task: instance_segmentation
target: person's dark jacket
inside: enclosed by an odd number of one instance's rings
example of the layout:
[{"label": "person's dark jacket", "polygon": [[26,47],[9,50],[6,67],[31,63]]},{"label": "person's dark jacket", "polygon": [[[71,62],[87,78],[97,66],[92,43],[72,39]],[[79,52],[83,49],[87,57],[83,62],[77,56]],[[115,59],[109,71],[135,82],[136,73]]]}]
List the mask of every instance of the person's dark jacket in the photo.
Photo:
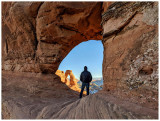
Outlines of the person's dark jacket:
[{"label": "person's dark jacket", "polygon": [[92,76],[90,72],[86,70],[85,70],[81,73],[80,78],[81,82],[88,83],[92,81]]}]

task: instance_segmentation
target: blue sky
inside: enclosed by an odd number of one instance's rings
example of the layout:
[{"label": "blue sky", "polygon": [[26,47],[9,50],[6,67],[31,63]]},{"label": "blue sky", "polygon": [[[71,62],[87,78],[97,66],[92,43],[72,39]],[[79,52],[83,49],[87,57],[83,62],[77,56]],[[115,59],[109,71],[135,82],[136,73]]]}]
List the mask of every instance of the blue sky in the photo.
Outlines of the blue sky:
[{"label": "blue sky", "polygon": [[103,46],[101,40],[98,41],[94,40],[88,40],[90,41],[83,42],[78,45],[72,49],[68,55],[64,58],[59,67],[59,70],[66,72],[64,71],[68,70],[72,70],[73,73],[78,80],[79,78],[79,77],[81,73],[84,69],[84,66],[86,66],[88,67],[88,71],[90,71],[94,79],[95,78],[102,77],[102,71],[103,53]]}]

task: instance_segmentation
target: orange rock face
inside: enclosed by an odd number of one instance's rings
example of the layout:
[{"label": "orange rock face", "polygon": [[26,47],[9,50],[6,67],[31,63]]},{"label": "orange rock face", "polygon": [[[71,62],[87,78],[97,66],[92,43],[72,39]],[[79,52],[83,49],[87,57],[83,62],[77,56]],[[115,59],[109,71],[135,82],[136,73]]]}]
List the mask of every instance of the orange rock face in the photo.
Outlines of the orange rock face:
[{"label": "orange rock face", "polygon": [[[59,76],[60,77],[62,82],[66,84],[70,89],[80,92],[80,88],[78,87],[77,80],[74,75],[72,71],[73,70],[66,70],[65,74],[63,71],[59,70],[57,70],[55,74]],[[67,78],[69,75],[70,79]]]},{"label": "orange rock face", "polygon": [[[104,48],[103,71],[103,76],[104,82],[102,95],[105,93],[113,95],[117,99],[121,98],[133,103],[138,107],[146,107],[155,111],[154,116],[150,116],[150,112],[147,112],[146,108],[143,109],[143,115],[133,117],[129,114],[126,116],[118,117],[114,110],[112,110],[113,115],[108,114],[107,118],[153,118],[157,118],[158,112],[158,2],[2,2],[2,71],[26,72],[43,73],[49,74],[50,73],[54,74],[57,70],[60,63],[73,48],[80,43],[91,39],[98,40],[102,40]],[[13,88],[7,88],[11,85],[8,80],[12,81],[7,76],[3,80],[3,100],[5,111],[4,115],[12,114],[12,104],[7,103],[14,98],[9,93],[11,89],[13,94],[17,94],[19,87],[16,91],[16,81],[21,82],[20,80],[15,80],[14,78]],[[76,108],[78,101],[60,111],[54,117],[52,110],[48,104],[44,106],[40,113],[36,112],[36,116],[27,116],[34,118],[39,114],[38,118],[51,118],[55,117],[64,119],[70,109],[79,109],[79,107]],[[61,75],[61,81],[65,83],[67,74],[71,74],[71,79],[75,80],[73,75],[69,70],[66,74],[59,71],[56,75]],[[32,87],[32,81],[26,81],[27,87],[22,84],[19,85],[28,91],[28,89],[34,92],[30,86]],[[81,101],[83,107],[85,101],[90,100],[96,103],[96,99],[92,95]],[[42,83],[40,86],[38,82],[39,88],[34,87],[33,89],[39,90],[43,88],[45,91],[46,83]],[[106,110],[111,104],[106,104],[103,99],[104,106]],[[27,118],[24,116],[18,115],[20,111],[13,117]],[[59,84],[49,83],[54,87],[62,84],[57,82]],[[23,108],[28,103],[18,103],[21,104]],[[16,98],[24,96],[22,92]],[[27,95],[30,100],[32,101],[31,95]],[[88,112],[89,114],[85,116],[91,116],[92,112]],[[67,115],[70,117],[77,117],[72,113],[74,115]],[[51,91],[55,97],[57,93]],[[97,114],[96,118],[103,118]],[[119,112],[120,109],[112,108]],[[52,113],[48,113],[49,107]],[[57,104],[50,104],[54,107]],[[103,111],[104,118],[106,113]],[[42,105],[43,101],[38,104]],[[55,78],[59,76],[53,75]],[[123,108],[129,110],[131,108]],[[82,109],[83,113],[81,114],[86,114]],[[129,104],[128,107],[133,106]],[[10,104],[9,108],[6,107]],[[34,98],[35,104],[37,104]],[[16,101],[12,103],[15,104]]]},{"label": "orange rock face", "polygon": [[65,81],[67,84],[67,79],[68,81],[67,77],[70,76],[70,82],[68,82],[68,85],[73,86],[71,85],[75,85],[75,82],[73,82],[77,80],[76,79],[73,73],[72,74],[72,70],[66,70],[65,75]]},{"label": "orange rock face", "polygon": [[158,12],[157,3],[151,2],[150,3],[142,2],[134,3],[136,2],[125,2],[121,3],[113,3],[103,15],[102,17],[103,31],[104,58],[103,63],[103,72],[104,84],[103,89],[120,97],[129,97],[133,102],[142,104],[152,108],[157,109],[158,103],[158,94],[157,96],[158,88],[158,45]]},{"label": "orange rock face", "polygon": [[83,41],[86,41],[90,39],[94,39],[98,40],[102,39],[101,33],[102,29],[100,25],[101,19],[101,7],[102,3],[100,2],[40,2],[2,2],[2,18],[3,40],[2,38],[3,46],[3,67],[2,65],[3,70],[7,70],[27,72],[55,73],[60,63],[63,59],[71,50],[74,47]]},{"label": "orange rock face", "polygon": [[65,78],[66,80],[65,75],[64,71],[58,70],[57,70],[55,74],[59,76],[60,77],[62,82],[65,83]]}]

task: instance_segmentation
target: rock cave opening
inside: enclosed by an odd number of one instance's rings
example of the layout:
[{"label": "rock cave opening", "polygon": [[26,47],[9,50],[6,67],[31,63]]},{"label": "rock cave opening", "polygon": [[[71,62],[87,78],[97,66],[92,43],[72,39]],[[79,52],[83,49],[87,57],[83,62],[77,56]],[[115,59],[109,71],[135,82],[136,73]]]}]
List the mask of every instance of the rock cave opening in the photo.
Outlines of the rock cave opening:
[{"label": "rock cave opening", "polygon": [[[82,83],[80,80],[80,75],[83,70],[84,70],[84,66],[86,66],[88,67],[88,71],[90,71],[92,75],[92,81],[90,84],[90,94],[93,94],[99,91],[100,90],[102,90],[103,82],[102,68],[103,56],[103,45],[101,41],[102,40],[87,40],[89,41],[82,42],[73,48],[63,60],[59,66],[58,71],[57,69],[56,74],[60,77],[62,82],[66,84],[70,89],[80,92]],[[86,90],[85,88],[84,94],[86,94]]]},{"label": "rock cave opening", "polygon": [[[120,2],[116,1],[106,2],[48,2],[7,2],[3,1],[2,4],[2,88],[2,119],[158,119],[159,92],[158,79],[159,81],[158,68],[159,67],[158,50],[159,35],[158,28],[158,7],[159,3],[157,1],[151,2]],[[84,66],[88,66],[88,70],[92,73],[93,79],[100,77],[104,89],[98,93],[96,89],[91,90],[94,94],[81,99],[78,98],[78,82],[80,74],[83,70]],[[94,72],[102,71],[103,66],[103,77],[98,75]],[[93,54],[96,50],[101,53]],[[92,42],[97,43],[92,47]],[[96,63],[97,59],[102,60]],[[76,49],[78,52],[73,54]],[[84,44],[89,46],[80,46]],[[88,64],[85,62],[88,58]],[[61,76],[61,82],[59,77],[57,75]],[[74,56],[70,57],[71,53]],[[98,49],[100,45],[102,48]],[[66,80],[68,76],[70,79]],[[89,51],[91,54],[87,54]],[[97,81],[91,81],[95,83]],[[97,41],[94,40],[103,40]]]}]

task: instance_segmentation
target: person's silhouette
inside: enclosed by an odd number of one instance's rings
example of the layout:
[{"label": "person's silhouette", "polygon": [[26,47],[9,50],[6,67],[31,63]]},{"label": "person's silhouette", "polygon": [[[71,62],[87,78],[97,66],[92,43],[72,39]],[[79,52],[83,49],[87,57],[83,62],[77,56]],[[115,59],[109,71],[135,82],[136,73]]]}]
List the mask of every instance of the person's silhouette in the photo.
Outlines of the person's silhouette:
[{"label": "person's silhouette", "polygon": [[87,70],[87,65],[86,67],[85,65],[84,70],[81,74],[80,76],[80,80],[82,83],[81,91],[80,94],[80,98],[82,98],[82,96],[85,86],[87,89],[87,95],[89,95],[89,89],[90,83],[92,80],[92,76],[90,72],[88,71]]}]

